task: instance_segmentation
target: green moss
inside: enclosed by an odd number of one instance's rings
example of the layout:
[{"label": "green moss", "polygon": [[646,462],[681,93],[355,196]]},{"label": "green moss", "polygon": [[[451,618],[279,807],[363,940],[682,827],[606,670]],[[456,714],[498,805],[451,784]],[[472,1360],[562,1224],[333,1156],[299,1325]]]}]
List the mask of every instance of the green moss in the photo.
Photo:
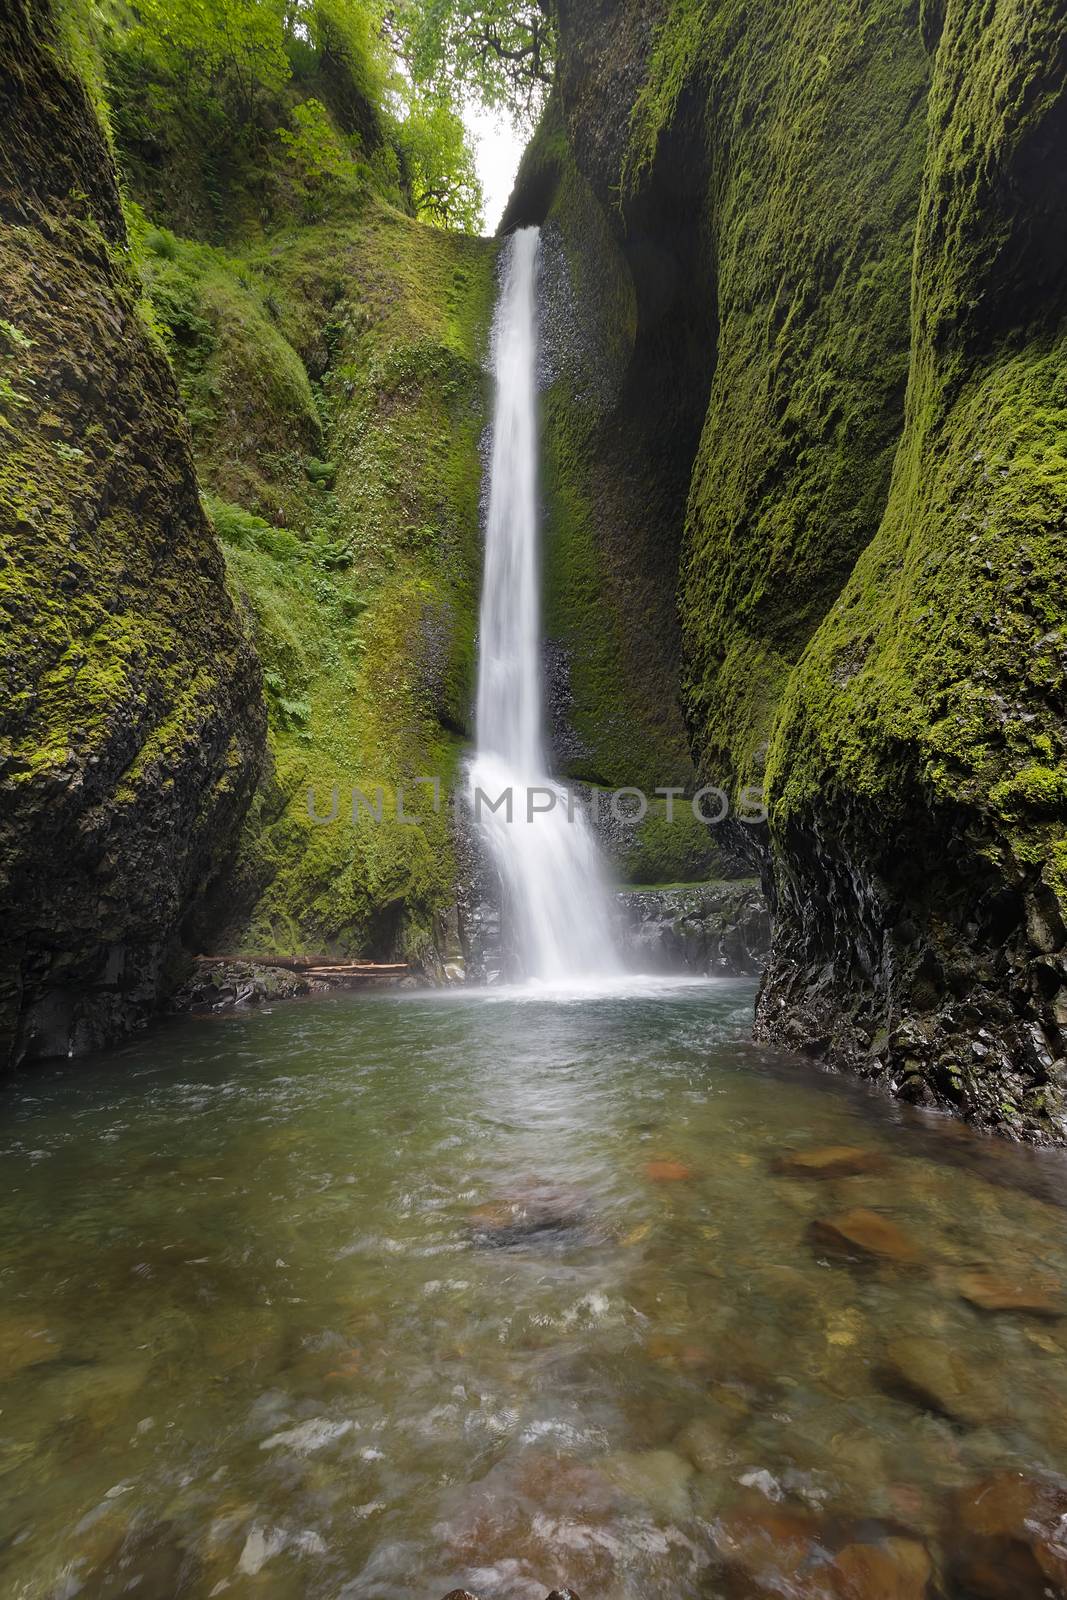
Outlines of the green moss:
[{"label": "green moss", "polygon": [[804,658],[786,697],[772,755],[777,827],[802,822],[832,794],[858,797],[888,819],[900,815],[921,791],[941,816],[967,817],[985,859],[1023,863],[1063,891],[1058,864],[1064,804],[1065,734],[1057,700],[1067,616],[1062,578],[1062,509],[1067,500],[1067,342],[1063,289],[1050,292],[1042,251],[1029,248],[1029,216],[1006,202],[1011,184],[990,174],[1018,171],[1020,185],[1052,180],[1033,167],[1033,131],[1049,113],[1049,101],[1032,91],[1035,59],[1060,59],[1067,29],[1062,19],[1044,16],[1020,54],[1006,18],[988,33],[963,14],[951,16],[939,49],[914,289],[912,373],[906,424],[884,522]]},{"label": "green moss", "polygon": [[570,723],[578,751],[566,768],[572,777],[652,789],[692,777],[677,688],[674,574],[658,523],[654,483],[627,460],[613,412],[623,394],[637,333],[637,305],[631,275],[605,216],[570,155],[553,104],[519,178],[537,190],[542,169],[552,172],[553,197],[545,238],[556,373],[543,405],[543,483],[546,503],[544,601],[545,629],[566,663]]},{"label": "green moss", "polygon": [[716,242],[718,350],[707,420],[693,475],[681,584],[690,722],[702,770],[712,777],[758,778],[777,703],[794,664],[880,522],[901,425],[909,346],[908,299],[924,140],[923,102],[930,68],[909,4],[896,0],[858,8],[815,4],[700,7],[685,0],[681,32],[667,21],[638,119],[637,165],[659,120],[678,99],[677,73],[698,71],[713,112],[709,224]]},{"label": "green moss", "polygon": [[717,844],[715,830],[697,820],[689,803],[681,799],[675,801],[672,815],[668,818],[667,801],[661,799],[650,801],[648,813],[627,842],[620,865],[621,876],[627,885],[644,886],[703,882],[728,876]]},{"label": "green moss", "polygon": [[[308,382],[244,385],[245,411],[235,405],[206,435],[200,470],[213,491],[206,500],[264,668],[275,772],[250,821],[239,876],[251,889],[252,909],[230,933],[244,949],[420,954],[429,942],[434,916],[451,902],[454,868],[447,818],[426,812],[424,791],[409,787],[404,809],[425,816],[420,827],[395,822],[397,787],[426,775],[453,780],[469,720],[480,560],[478,513],[486,392],[483,359],[493,295],[494,246],[429,229],[375,203],[358,222],[289,230],[229,267],[209,251],[211,278],[240,271],[252,288],[222,284],[228,296],[274,307],[270,320],[246,310],[239,333],[252,366],[261,342],[264,363],[285,374],[294,360],[325,363],[316,390],[323,457],[261,453],[255,467],[262,487],[253,505],[232,503],[233,465],[245,429],[284,435]],[[371,796],[382,786],[386,821],[350,820],[353,787]],[[318,812],[329,816],[333,789],[339,790],[339,820],[318,826],[308,815],[309,789]],[[288,506],[287,529],[259,513]],[[283,364],[271,352],[281,339],[290,355]]]}]

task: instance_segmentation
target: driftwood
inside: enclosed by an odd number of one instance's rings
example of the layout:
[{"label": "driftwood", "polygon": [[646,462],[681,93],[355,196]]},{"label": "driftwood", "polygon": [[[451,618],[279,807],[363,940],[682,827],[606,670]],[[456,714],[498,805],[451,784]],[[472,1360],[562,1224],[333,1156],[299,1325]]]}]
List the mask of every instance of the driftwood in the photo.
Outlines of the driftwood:
[{"label": "driftwood", "polygon": [[251,955],[207,955],[196,958],[200,964],[249,964],[280,969],[311,976],[385,976],[406,974],[410,969],[407,963],[384,964],[365,962],[339,963],[326,956],[308,957],[286,957],[274,955],[255,954]]}]

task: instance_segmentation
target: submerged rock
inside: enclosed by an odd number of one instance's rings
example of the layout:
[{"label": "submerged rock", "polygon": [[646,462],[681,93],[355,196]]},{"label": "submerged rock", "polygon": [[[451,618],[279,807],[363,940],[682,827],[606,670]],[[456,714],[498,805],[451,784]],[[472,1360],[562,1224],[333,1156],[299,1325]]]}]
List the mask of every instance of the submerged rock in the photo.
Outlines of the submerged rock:
[{"label": "submerged rock", "polygon": [[1062,1318],[1067,1312],[1060,1283],[1048,1278],[1037,1277],[1024,1281],[991,1271],[978,1270],[961,1274],[956,1282],[961,1297],[980,1310],[992,1313],[1013,1312],[1034,1317],[1053,1319]]},{"label": "submerged rock", "polygon": [[588,1228],[590,1220],[581,1193],[558,1185],[534,1181],[468,1212],[468,1226],[473,1244],[488,1248],[505,1249],[531,1245],[570,1244],[577,1234]]},{"label": "submerged rock", "polygon": [[54,1359],[59,1353],[59,1344],[41,1319],[5,1315],[0,1321],[0,1382],[8,1381],[26,1369]]},{"label": "submerged rock", "polygon": [[645,1173],[650,1181],[660,1183],[666,1182],[685,1181],[693,1176],[691,1169],[682,1162],[664,1159],[652,1161],[645,1164]]},{"label": "submerged rock", "polygon": [[867,1208],[855,1208],[849,1211],[816,1220],[811,1224],[810,1237],[819,1248],[856,1258],[904,1264],[914,1264],[919,1258],[919,1247],[891,1220]]},{"label": "submerged rock", "polygon": [[691,1513],[689,1483],[695,1470],[691,1461],[670,1450],[661,1449],[642,1452],[619,1452],[603,1459],[599,1465],[605,1476],[628,1497],[643,1503],[657,1515],[669,1520],[685,1520]]},{"label": "submerged rock", "polygon": [[925,1547],[917,1541],[903,1538],[890,1538],[878,1544],[850,1544],[836,1553],[827,1572],[829,1593],[837,1600],[926,1600],[933,1571],[931,1559]]},{"label": "submerged rock", "polygon": [[946,1533],[953,1575],[968,1594],[984,1600],[1043,1600],[1050,1595],[1067,1596],[1067,1542],[1063,1536],[1067,1521],[1067,1489],[1062,1483],[1003,1472],[959,1492],[952,1501]]},{"label": "submerged rock", "polygon": [[818,1549],[819,1522],[813,1515],[801,1509],[777,1507],[762,1500],[733,1508],[720,1518],[715,1529],[715,1542],[730,1595],[779,1594],[806,1596],[811,1592],[805,1586]]},{"label": "submerged rock", "polygon": [[880,1152],[849,1146],[828,1146],[805,1150],[777,1157],[772,1163],[772,1171],[777,1175],[800,1178],[828,1179],[865,1174],[883,1170],[887,1160]]},{"label": "submerged rock", "polygon": [[882,1372],[883,1383],[887,1390],[952,1420],[975,1424],[987,1421],[999,1412],[997,1391],[985,1377],[974,1369],[973,1363],[941,1341],[921,1336],[905,1336],[891,1342],[887,1349]]}]

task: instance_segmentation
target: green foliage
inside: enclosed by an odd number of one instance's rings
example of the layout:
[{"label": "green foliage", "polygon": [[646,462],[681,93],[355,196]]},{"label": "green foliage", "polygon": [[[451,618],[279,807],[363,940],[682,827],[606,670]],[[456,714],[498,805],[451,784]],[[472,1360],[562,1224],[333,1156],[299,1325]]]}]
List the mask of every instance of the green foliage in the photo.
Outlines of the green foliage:
[{"label": "green foliage", "polygon": [[399,131],[402,154],[409,172],[413,205],[417,216],[463,232],[476,233],[482,225],[484,199],[468,137],[461,117],[451,105],[440,98],[414,96]]},{"label": "green foliage", "polygon": [[130,13],[123,8],[93,25],[103,40],[113,125],[128,185],[156,220],[170,220],[182,233],[239,241],[288,216],[304,222],[355,209],[370,190],[427,221],[473,232],[480,224],[481,204],[472,151],[453,99],[418,91],[397,65],[379,0],[206,0],[191,6],[179,0],[145,0]]},{"label": "green foliage", "polygon": [[258,97],[265,91],[279,90],[289,77],[290,66],[285,47],[288,12],[287,0],[195,0],[136,0],[140,22],[132,40],[167,71],[202,94],[218,93],[230,114],[242,125],[253,117]]},{"label": "green foliage", "polygon": [[553,8],[544,0],[393,0],[388,15],[391,32],[416,84],[457,99],[468,93],[490,106],[505,108],[532,123],[541,111],[553,80],[557,38]]},{"label": "green foliage", "polygon": [[[176,261],[145,252],[149,282],[213,327],[199,378],[212,380],[214,420],[196,431],[206,508],[222,543],[231,582],[263,663],[275,777],[259,795],[246,835],[240,874],[252,885],[250,921],[231,930],[244,947],[379,953],[425,948],[434,916],[454,893],[451,843],[443,816],[417,828],[311,824],[306,811],[309,787],[327,812],[331,787],[385,786],[389,815],[398,783],[416,773],[453,774],[460,748],[453,729],[464,724],[471,695],[478,572],[479,442],[485,419],[481,361],[493,295],[493,247],[425,227],[369,197],[358,217],[295,228],[240,256],[177,240]],[[304,353],[326,363],[317,385],[324,425],[321,448],[293,450],[295,391],[260,378],[278,366],[278,340],[296,363]],[[224,325],[211,319],[215,304],[229,307]]]},{"label": "green foliage", "polygon": [[293,128],[278,128],[278,137],[289,153],[297,174],[297,182],[302,194],[302,208],[307,220],[316,220],[329,212],[338,200],[363,194],[373,178],[372,169],[359,156],[351,141],[342,137],[322,101],[312,98],[295,105],[291,113]]},{"label": "green foliage", "polygon": [[0,318],[0,429],[11,427],[10,416],[29,401],[23,388],[16,387],[20,382],[26,387],[32,387],[33,379],[20,373],[19,357],[29,352],[35,341],[7,319]]}]

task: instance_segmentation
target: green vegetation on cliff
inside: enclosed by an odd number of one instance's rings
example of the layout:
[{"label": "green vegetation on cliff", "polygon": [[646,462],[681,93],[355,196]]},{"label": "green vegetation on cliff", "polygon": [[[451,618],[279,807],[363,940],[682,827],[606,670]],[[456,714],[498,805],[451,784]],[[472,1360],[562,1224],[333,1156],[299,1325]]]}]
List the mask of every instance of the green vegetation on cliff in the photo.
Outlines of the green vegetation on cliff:
[{"label": "green vegetation on cliff", "polygon": [[[617,429],[649,484],[671,437],[654,405],[656,375],[668,373],[702,428],[671,478],[685,480],[688,503],[680,560],[666,518],[657,584],[676,583],[683,624],[682,691],[698,773],[739,786],[765,777],[772,811],[766,836],[749,836],[777,904],[775,947],[757,1018],[761,1033],[856,1066],[908,1096],[1041,1137],[1064,1132],[1067,1056],[1064,525],[1067,490],[1065,355],[1067,217],[1058,176],[1067,139],[1067,22],[1051,0],[999,7],[883,0],[864,6],[808,0],[560,0],[559,96],[543,127],[548,160],[527,163],[512,210],[517,219],[559,216],[563,175],[575,164],[589,188],[565,229],[568,254],[599,246],[605,218],[633,285],[637,332],[594,451]],[[562,457],[562,498],[581,501],[587,462]],[[625,516],[599,535],[616,552],[633,548],[632,523]],[[644,417],[635,429],[625,400],[640,379]]]},{"label": "green vegetation on cliff", "polygon": [[200,505],[185,419],[168,362],[144,325],[108,142],[48,5],[8,7],[0,24],[0,48],[11,73],[0,159],[0,269],[6,300],[0,330],[0,594],[4,639],[0,703],[0,869],[6,912],[0,943],[0,1053],[68,1053],[112,1037],[148,1015],[167,982],[180,927],[228,860],[261,763],[264,727],[259,670],[225,588],[223,564]]},{"label": "green vegetation on cliff", "polygon": [[[483,242],[430,229],[368,194],[330,220],[286,227],[229,253],[141,224],[137,249],[154,316],[180,376],[207,501],[264,671],[274,769],[254,808],[228,910],[225,942],[250,949],[430,956],[432,923],[453,898],[454,867],[447,817],[426,812],[426,790],[409,790],[406,809],[425,821],[414,828],[393,821],[397,784],[426,775],[450,782],[470,720],[479,562],[480,439],[485,421],[484,357],[493,292],[495,248]],[[351,814],[354,787],[373,800],[379,784],[385,792],[384,823]],[[330,816],[333,790],[340,793],[338,821],[320,826],[309,816],[309,792],[317,815]]]}]

